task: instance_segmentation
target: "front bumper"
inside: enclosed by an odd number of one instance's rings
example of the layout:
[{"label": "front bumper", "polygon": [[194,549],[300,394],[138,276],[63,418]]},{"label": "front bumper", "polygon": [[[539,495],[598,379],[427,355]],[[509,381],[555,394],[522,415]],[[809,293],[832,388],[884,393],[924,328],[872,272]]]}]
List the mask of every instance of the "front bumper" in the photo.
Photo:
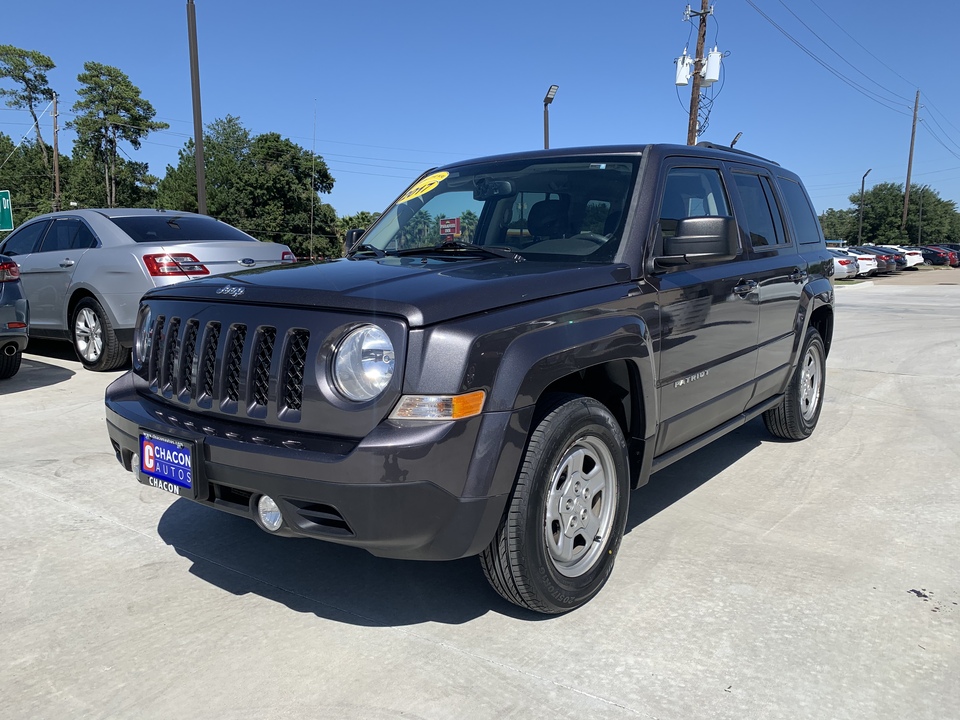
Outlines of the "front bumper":
[{"label": "front bumper", "polygon": [[[183,412],[137,394],[132,373],[126,374],[107,387],[105,401],[108,432],[119,462],[145,483],[149,482],[131,462],[139,450],[139,434],[144,431],[192,443],[195,460],[194,491],[181,495],[209,507],[255,520],[257,499],[264,493],[276,500],[285,521],[277,534],[315,538],[361,547],[381,557],[426,560],[448,560],[477,554],[489,543],[499,525],[509,492],[491,492],[503,488],[505,478],[494,480],[496,473],[516,472],[510,469],[511,450],[475,463],[475,449],[503,447],[504,434],[517,427],[512,413],[490,413],[463,421],[404,427],[385,421],[359,443],[336,439],[298,438],[293,432],[283,437],[242,425]],[[477,481],[477,472],[484,469],[490,474],[487,481]]]}]

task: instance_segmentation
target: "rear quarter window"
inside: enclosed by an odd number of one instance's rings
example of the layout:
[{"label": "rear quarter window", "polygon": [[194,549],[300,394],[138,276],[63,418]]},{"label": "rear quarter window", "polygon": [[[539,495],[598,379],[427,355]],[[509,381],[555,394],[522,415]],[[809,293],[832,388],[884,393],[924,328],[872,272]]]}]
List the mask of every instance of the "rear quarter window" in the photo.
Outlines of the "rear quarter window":
[{"label": "rear quarter window", "polygon": [[818,243],[824,241],[819,221],[805,192],[799,183],[789,178],[779,177],[778,182],[788,210],[793,219],[793,225],[798,236],[798,243],[803,244]]}]

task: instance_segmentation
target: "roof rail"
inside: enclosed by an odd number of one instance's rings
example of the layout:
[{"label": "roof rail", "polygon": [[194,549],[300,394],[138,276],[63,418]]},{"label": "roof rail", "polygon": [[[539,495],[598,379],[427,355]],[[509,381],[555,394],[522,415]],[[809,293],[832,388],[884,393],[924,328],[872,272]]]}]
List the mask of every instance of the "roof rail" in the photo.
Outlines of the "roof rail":
[{"label": "roof rail", "polygon": [[735,153],[755,158],[780,166],[778,163],[762,156],[732,147],[706,141],[697,142],[697,147],[701,147]]}]

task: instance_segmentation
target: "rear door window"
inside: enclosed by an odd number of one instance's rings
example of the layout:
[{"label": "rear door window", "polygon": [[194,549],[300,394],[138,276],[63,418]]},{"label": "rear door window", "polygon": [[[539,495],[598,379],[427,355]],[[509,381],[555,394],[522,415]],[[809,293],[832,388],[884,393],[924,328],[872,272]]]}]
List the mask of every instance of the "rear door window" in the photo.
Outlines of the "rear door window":
[{"label": "rear door window", "polygon": [[769,179],[752,173],[734,172],[733,175],[745,213],[752,247],[772,246],[786,243],[788,240],[784,232],[782,221]]},{"label": "rear door window", "polygon": [[50,230],[44,238],[40,247],[40,252],[61,252],[71,250],[91,248],[97,246],[97,240],[88,227],[80,220],[76,218],[62,218],[55,220]]}]

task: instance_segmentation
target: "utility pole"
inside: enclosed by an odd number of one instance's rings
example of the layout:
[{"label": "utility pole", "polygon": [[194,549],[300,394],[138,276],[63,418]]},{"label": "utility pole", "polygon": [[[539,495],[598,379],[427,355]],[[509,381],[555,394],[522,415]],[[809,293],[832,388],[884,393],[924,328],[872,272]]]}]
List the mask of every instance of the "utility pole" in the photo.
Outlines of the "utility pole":
[{"label": "utility pole", "polygon": [[53,101],[53,160],[54,182],[54,190],[53,209],[55,212],[61,210],[60,181],[59,161],[58,138],[58,95],[54,92]]},{"label": "utility pole", "polygon": [[911,176],[917,120],[919,105],[920,92],[919,89],[916,93],[915,105],[913,115],[913,119],[909,155],[906,182],[904,204],[901,226],[901,231],[906,229],[910,190]]},{"label": "utility pole", "polygon": [[194,128],[196,177],[197,185],[198,213],[207,215],[205,177],[205,166],[203,146],[203,129],[201,107],[195,8],[194,0],[187,0],[188,37],[190,60]]},{"label": "utility pole", "polygon": [[702,69],[704,65],[704,48],[706,39],[707,23],[707,18],[712,12],[709,6],[709,0],[701,0],[701,10],[697,12],[692,11],[687,7],[687,16],[699,15],[700,20],[696,50],[692,76],[692,85],[687,140],[687,145],[695,145],[697,141],[698,120]]}]

